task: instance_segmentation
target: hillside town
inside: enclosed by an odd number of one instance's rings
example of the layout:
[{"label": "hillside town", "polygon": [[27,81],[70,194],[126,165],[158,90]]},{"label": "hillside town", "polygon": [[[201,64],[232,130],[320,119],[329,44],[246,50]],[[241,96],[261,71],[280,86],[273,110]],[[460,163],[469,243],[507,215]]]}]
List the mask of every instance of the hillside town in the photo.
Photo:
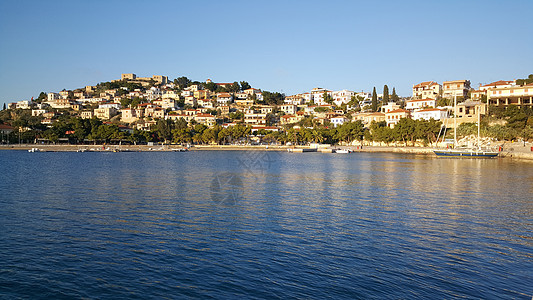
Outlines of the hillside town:
[{"label": "hillside town", "polygon": [[[394,140],[394,127],[409,121],[429,122],[423,135],[396,136],[396,140],[418,140],[422,137],[433,143],[443,127],[452,129],[456,126],[466,128],[480,117],[488,118],[492,125],[507,125],[520,130],[497,138],[502,139],[531,138],[533,98],[533,79],[531,74],[527,79],[502,80],[472,88],[470,80],[457,80],[441,82],[429,81],[413,84],[411,97],[399,97],[394,88],[391,94],[385,85],[382,93],[346,90],[333,91],[326,88],[316,87],[305,93],[290,95],[265,91],[251,86],[246,81],[223,83],[208,79],[204,82],[192,81],[186,77],[179,77],[172,81],[166,76],[139,77],[129,72],[118,79],[79,89],[42,93],[38,98],[10,103],[3,110],[11,112],[0,118],[1,143],[13,142],[13,132],[26,132],[25,138],[27,142],[59,142],[79,143],[100,140],[107,142],[119,141],[181,143],[187,142],[236,143],[244,137],[253,135],[256,142],[263,142],[265,136],[267,143],[344,142],[366,139],[386,142]],[[96,134],[94,128],[85,129],[84,134],[80,134],[81,126],[58,126],[70,118],[99,121],[99,125],[113,126],[115,134]],[[215,138],[194,138],[195,131],[201,133],[216,127]],[[333,139],[334,134],[323,130],[339,130],[349,126],[348,133]],[[241,128],[242,134],[232,135],[233,127]],[[307,138],[302,135],[305,130],[310,131]],[[379,138],[378,130],[385,131]]]}]

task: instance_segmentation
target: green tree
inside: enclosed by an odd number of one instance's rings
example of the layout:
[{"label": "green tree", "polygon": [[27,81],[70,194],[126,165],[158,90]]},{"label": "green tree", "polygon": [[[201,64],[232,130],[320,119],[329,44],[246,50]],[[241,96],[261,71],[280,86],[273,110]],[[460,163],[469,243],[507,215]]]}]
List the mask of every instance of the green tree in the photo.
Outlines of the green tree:
[{"label": "green tree", "polygon": [[[421,140],[425,143],[432,143],[436,141],[439,132],[441,128],[441,122],[433,119],[428,120],[415,120],[415,129],[414,138],[417,140]],[[477,131],[477,125],[476,128]]]},{"label": "green tree", "polygon": [[6,103],[4,103],[3,106],[3,110],[6,110]]},{"label": "green tree", "polygon": [[192,134],[190,130],[187,127],[183,128],[178,127],[178,128],[173,129],[172,132],[173,142],[178,143],[188,143],[192,141]]},{"label": "green tree", "polygon": [[389,89],[387,85],[384,85],[383,92],[383,97],[382,102],[385,106],[389,101]]},{"label": "green tree", "polygon": [[530,74],[527,79],[517,79],[516,82],[517,85],[524,85],[528,84],[533,83],[533,74]]},{"label": "green tree", "polygon": [[533,139],[533,127],[528,125],[520,132],[520,136],[525,140],[523,141],[529,141]]},{"label": "green tree", "polygon": [[43,103],[41,102],[47,99],[47,94],[45,92],[41,92],[38,97],[39,98],[35,99],[35,102],[38,103]]},{"label": "green tree", "polygon": [[203,86],[208,90],[212,92],[215,92],[216,91],[218,86],[217,87],[216,83],[212,82],[207,82],[209,83],[204,83]]},{"label": "green tree", "polygon": [[397,138],[405,143],[409,141],[414,144],[415,136],[416,123],[413,119],[407,118],[403,118],[398,121],[398,123],[394,126],[393,130],[393,133]]},{"label": "green tree", "polygon": [[241,88],[240,87],[239,83],[238,82],[234,82],[232,85],[227,88],[229,92],[234,93],[235,93],[239,92]]},{"label": "green tree", "polygon": [[235,111],[237,112],[231,112],[228,117],[234,121],[244,121],[244,113],[241,111]]},{"label": "green tree", "polygon": [[242,89],[243,91],[251,88],[250,84],[249,83],[245,81],[241,81],[240,84],[241,91]]},{"label": "green tree", "polygon": [[395,89],[395,87],[393,87],[393,91],[391,96],[391,100],[394,102],[398,102],[399,101],[399,97],[396,92]]},{"label": "green tree", "polygon": [[165,144],[166,143],[171,140],[172,140],[173,136],[172,132],[173,128],[173,124],[172,120],[170,120],[158,119],[156,123],[155,130],[155,131],[159,138],[163,139]]},{"label": "green tree", "polygon": [[507,126],[514,129],[521,130],[525,127],[528,120],[528,116],[523,112],[519,112],[511,116],[507,121]]},{"label": "green tree", "polygon": [[262,96],[263,94],[263,103],[271,105],[277,105],[282,104],[285,98],[285,94],[277,92],[275,92],[263,91]]},{"label": "green tree", "polygon": [[174,79],[174,84],[180,87],[180,89],[186,88],[191,82],[191,80],[184,76]]},{"label": "green tree", "polygon": [[329,103],[327,104],[332,104],[334,99],[333,98],[332,96],[325,91],[324,90],[323,96],[324,102]]},{"label": "green tree", "polygon": [[132,99],[128,98],[122,98],[120,101],[122,107],[125,108],[129,107],[132,101]]},{"label": "green tree", "polygon": [[436,106],[439,107],[448,106],[454,103],[451,103],[451,99],[439,97],[437,97],[436,102]]},{"label": "green tree", "polygon": [[376,112],[378,108],[378,101],[377,96],[376,89],[374,86],[372,96],[371,108],[373,112]]},{"label": "green tree", "polygon": [[341,125],[337,127],[335,134],[335,138],[343,141],[349,143],[355,140],[362,140],[364,136],[364,131],[365,131],[363,123],[359,120],[353,122],[348,122]]}]

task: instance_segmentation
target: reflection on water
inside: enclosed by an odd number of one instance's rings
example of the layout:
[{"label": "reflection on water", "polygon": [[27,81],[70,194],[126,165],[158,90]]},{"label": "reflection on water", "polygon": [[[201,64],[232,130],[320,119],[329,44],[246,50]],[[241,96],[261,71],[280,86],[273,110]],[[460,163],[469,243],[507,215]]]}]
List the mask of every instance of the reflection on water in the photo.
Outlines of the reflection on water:
[{"label": "reflection on water", "polygon": [[[0,171],[5,175],[0,183],[0,236],[4,242],[0,246],[0,293],[9,298],[36,297],[144,298],[148,297],[285,298],[416,298],[531,298],[533,229],[533,164],[502,160],[437,159],[427,156],[358,153],[350,155],[215,151],[180,153],[40,153],[0,152]],[[216,200],[227,191],[235,195],[230,202]],[[227,183],[218,190],[212,182]]]}]

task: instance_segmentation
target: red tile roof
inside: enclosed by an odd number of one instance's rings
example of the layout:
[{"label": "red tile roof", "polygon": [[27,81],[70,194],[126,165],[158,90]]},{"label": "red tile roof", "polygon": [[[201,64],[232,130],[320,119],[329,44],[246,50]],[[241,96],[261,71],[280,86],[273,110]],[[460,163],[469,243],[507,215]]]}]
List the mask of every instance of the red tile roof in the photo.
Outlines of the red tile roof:
[{"label": "red tile roof", "polygon": [[434,108],[431,108],[427,109],[422,109],[415,112],[430,111],[446,111],[446,110]]},{"label": "red tile roof", "polygon": [[195,116],[197,117],[214,117],[212,118],[216,117],[210,114],[202,113],[200,113]]},{"label": "red tile roof", "polygon": [[402,109],[395,109],[397,110],[390,111],[385,114],[398,113],[409,113],[409,111]]},{"label": "red tile roof", "polygon": [[406,100],[406,102],[415,102],[430,101],[436,101],[435,99],[431,99],[427,98],[428,99],[420,99],[410,100]]},{"label": "red tile roof", "polygon": [[436,82],[432,81],[426,81],[428,82],[423,82],[416,85],[413,87],[416,88],[425,86],[429,86],[437,84]]},{"label": "red tile roof", "polygon": [[487,87],[501,85],[507,85],[513,83],[513,81],[508,81],[501,80],[494,82],[481,86],[483,87]]}]

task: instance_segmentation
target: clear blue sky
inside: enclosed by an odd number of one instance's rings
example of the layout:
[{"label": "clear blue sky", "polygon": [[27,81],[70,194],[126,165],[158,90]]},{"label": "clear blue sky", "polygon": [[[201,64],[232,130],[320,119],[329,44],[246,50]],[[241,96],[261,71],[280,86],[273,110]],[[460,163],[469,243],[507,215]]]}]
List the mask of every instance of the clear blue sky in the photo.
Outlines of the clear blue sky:
[{"label": "clear blue sky", "polygon": [[468,79],[476,89],[479,83],[528,77],[533,71],[533,1],[226,1],[129,1],[108,0],[46,1],[0,0],[0,103],[27,100],[43,91],[48,92],[81,87],[119,78],[121,73],[135,73],[139,76],[166,75],[171,79],[182,76],[201,81],[210,78],[216,82],[248,81],[253,87],[290,94],[308,91],[318,86],[336,90],[343,89],[371,91],[374,86],[381,92],[384,84],[394,87],[401,96],[410,96],[412,84],[430,80],[438,81]]}]

